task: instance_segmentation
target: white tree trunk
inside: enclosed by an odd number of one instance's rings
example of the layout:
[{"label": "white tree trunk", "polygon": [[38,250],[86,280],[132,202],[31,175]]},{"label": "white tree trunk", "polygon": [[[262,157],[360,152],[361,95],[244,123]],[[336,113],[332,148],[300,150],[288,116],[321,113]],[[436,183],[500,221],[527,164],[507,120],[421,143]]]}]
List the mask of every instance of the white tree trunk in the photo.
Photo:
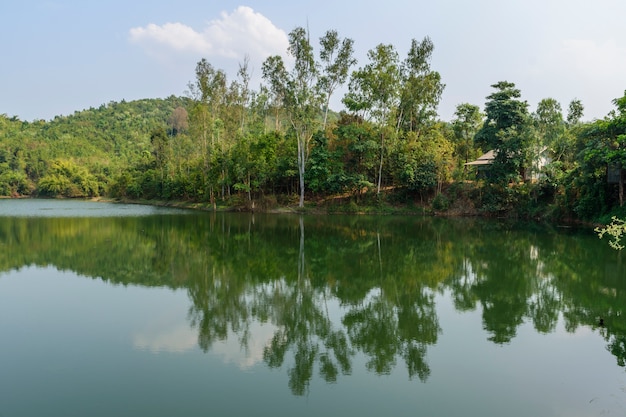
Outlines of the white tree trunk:
[{"label": "white tree trunk", "polygon": [[381,144],[380,159],[379,172],[378,179],[377,194],[380,194],[381,190],[382,174],[383,165],[384,151],[384,133],[381,133]]},{"label": "white tree trunk", "polygon": [[299,137],[297,141],[298,147],[298,165],[299,177],[300,193],[299,206],[300,208],[304,207],[305,179],[304,181],[306,158],[306,142],[303,138]]}]

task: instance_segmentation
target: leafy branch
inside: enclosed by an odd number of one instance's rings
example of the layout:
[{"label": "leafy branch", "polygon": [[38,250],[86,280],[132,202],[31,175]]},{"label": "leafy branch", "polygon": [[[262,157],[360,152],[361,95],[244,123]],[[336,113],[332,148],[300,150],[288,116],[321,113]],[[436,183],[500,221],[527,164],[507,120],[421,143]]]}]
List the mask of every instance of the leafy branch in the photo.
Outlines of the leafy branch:
[{"label": "leafy branch", "polygon": [[612,218],[612,222],[604,227],[597,227],[594,229],[600,239],[602,239],[606,233],[613,238],[609,241],[609,245],[616,250],[621,250],[625,247],[621,243],[621,239],[626,233],[626,221],[625,221],[614,216]]}]

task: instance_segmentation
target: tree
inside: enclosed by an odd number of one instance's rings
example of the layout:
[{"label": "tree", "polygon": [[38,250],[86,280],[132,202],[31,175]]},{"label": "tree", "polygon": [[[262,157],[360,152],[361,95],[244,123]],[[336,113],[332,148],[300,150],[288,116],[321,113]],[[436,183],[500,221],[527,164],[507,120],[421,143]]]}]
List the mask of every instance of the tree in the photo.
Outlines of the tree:
[{"label": "tree", "polygon": [[195,103],[193,115],[193,121],[196,125],[196,129],[202,138],[203,152],[206,155],[209,146],[214,144],[219,133],[215,128],[215,122],[219,118],[227,87],[227,78],[225,72],[220,69],[216,69],[204,58],[196,65],[196,82],[188,85],[190,93]]},{"label": "tree", "polygon": [[537,108],[533,116],[535,135],[530,147],[530,162],[534,171],[538,171],[542,152],[548,150],[553,157],[553,161],[561,161],[564,157],[565,153],[571,148],[571,136],[566,134],[566,125],[563,117],[560,103],[552,98],[545,98],[538,103]]},{"label": "tree", "polygon": [[528,129],[530,128],[527,102],[519,100],[521,96],[520,90],[515,88],[515,84],[507,81],[502,81],[490,86],[498,91],[488,96],[485,107],[486,119],[482,127],[475,136],[475,141],[484,151],[492,149],[496,155],[491,168],[493,180],[498,183],[505,183],[518,177],[524,162],[529,139],[531,135]]},{"label": "tree", "polygon": [[575,125],[579,122],[582,117],[584,113],[584,107],[582,103],[579,99],[573,99],[570,103],[568,109],[567,119],[567,123],[570,127]]},{"label": "tree", "polygon": [[590,220],[597,220],[602,214],[611,214],[616,205],[623,206],[624,202],[624,191],[626,159],[626,90],[623,97],[615,99],[613,103],[617,108],[609,113],[605,118],[589,123],[576,125],[574,130],[576,134],[576,169],[571,174],[566,188],[568,199],[571,203],[572,208],[579,218]]},{"label": "tree", "polygon": [[151,133],[150,140],[153,148],[152,153],[154,157],[156,168],[159,173],[159,197],[163,198],[165,190],[166,171],[171,155],[169,139],[164,129],[160,128],[161,129],[156,129]]},{"label": "tree", "polygon": [[[274,113],[275,131],[279,131],[280,123],[280,110],[284,108],[285,97],[287,85],[290,76],[286,68],[283,60],[281,56],[269,56],[263,63],[262,66],[263,77],[269,86],[268,91],[269,100],[272,102],[268,105],[273,108]],[[265,90],[265,86],[262,86],[261,93]]]},{"label": "tree", "polygon": [[357,62],[353,55],[353,40],[348,38],[341,40],[336,30],[329,30],[320,40],[321,49],[320,52],[320,59],[322,66],[322,72],[319,79],[320,89],[325,95],[323,126],[325,130],[328,113],[331,96],[337,87],[344,84],[348,77],[350,68]]},{"label": "tree", "polygon": [[420,43],[413,39],[407,57],[402,65],[402,82],[399,113],[398,118],[398,125],[409,131],[419,131],[436,118],[438,105],[445,86],[441,81],[441,77],[439,73],[430,69],[430,61],[435,46],[429,37],[425,37]]},{"label": "tree", "polygon": [[194,102],[191,117],[191,133],[200,143],[202,167],[203,187],[208,188],[210,201],[214,202],[214,190],[216,178],[209,178],[209,153],[214,153],[214,145],[219,141],[220,127],[224,124],[220,118],[227,89],[227,78],[224,71],[215,69],[204,57],[196,66],[196,79],[194,84],[190,83],[188,87]]},{"label": "tree", "polygon": [[186,109],[181,106],[177,106],[174,110],[171,115],[168,119],[168,123],[171,129],[172,136],[175,136],[185,131],[189,128],[188,113]]},{"label": "tree", "polygon": [[250,101],[250,90],[249,86],[251,75],[249,65],[249,56],[245,55],[243,63],[239,64],[238,76],[241,80],[239,86],[240,86],[239,103],[241,114],[241,132],[245,134],[246,122],[246,115]]},{"label": "tree", "polygon": [[617,108],[617,112],[613,111],[611,120],[609,120],[607,128],[607,134],[611,141],[610,148],[607,155],[609,165],[616,167],[619,171],[619,199],[620,207],[624,206],[624,173],[626,165],[626,91],[624,91],[624,97],[613,99],[613,103]]},{"label": "tree", "polygon": [[456,143],[456,154],[467,163],[473,153],[474,147],[474,137],[482,125],[483,117],[478,106],[467,103],[457,105],[452,122],[452,126]]},{"label": "tree", "polygon": [[311,138],[320,125],[319,116],[322,97],[317,87],[319,74],[308,33],[304,28],[295,28],[289,35],[289,45],[288,52],[294,60],[294,65],[292,70],[288,73],[281,56],[271,56],[263,62],[263,78],[268,82],[276,100],[281,100],[297,143],[297,161],[300,191],[299,207],[304,207],[305,185],[305,174]]},{"label": "tree", "polygon": [[399,56],[392,45],[379,44],[376,48],[368,52],[369,64],[352,73],[349,85],[349,91],[342,100],[348,109],[355,113],[362,113],[376,122],[380,130],[380,153],[377,188],[377,193],[380,194],[381,188],[384,156],[385,152],[385,139],[390,126],[391,112],[398,107],[400,97],[399,90],[401,76],[399,64]]},{"label": "tree", "polygon": [[47,174],[39,180],[37,192],[41,195],[47,196],[80,197],[93,197],[99,195],[99,185],[95,177],[84,167],[76,165],[72,160],[56,160],[52,162]]},{"label": "tree", "polygon": [[[368,180],[375,177],[376,165],[376,158],[378,151],[378,136],[374,125],[356,116],[343,112],[333,132],[334,138],[333,142],[336,149],[335,157],[341,164],[344,176],[340,180],[352,193],[359,195],[364,188],[370,188],[374,185]],[[336,177],[333,182],[338,182]]]},{"label": "tree", "polygon": [[552,98],[547,98],[541,100],[538,104],[534,117],[535,125],[541,145],[548,146],[554,146],[558,141],[560,137],[564,132],[564,123],[561,106],[559,102]]}]

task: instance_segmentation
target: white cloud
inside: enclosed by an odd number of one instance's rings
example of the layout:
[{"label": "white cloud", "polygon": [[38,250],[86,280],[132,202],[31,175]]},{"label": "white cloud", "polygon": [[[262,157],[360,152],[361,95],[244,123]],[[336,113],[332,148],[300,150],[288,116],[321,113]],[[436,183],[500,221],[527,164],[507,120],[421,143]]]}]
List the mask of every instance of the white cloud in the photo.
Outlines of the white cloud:
[{"label": "white cloud", "polygon": [[130,29],[129,38],[131,42],[141,45],[150,53],[162,56],[174,52],[197,55],[208,58],[217,57],[241,60],[247,55],[253,60],[257,61],[264,60],[267,56],[277,54],[284,54],[288,46],[287,34],[282,30],[276,27],[268,18],[246,6],[240,6],[231,13],[223,12],[219,19],[211,20],[203,31],[198,31],[182,23],[167,23],[163,25],[150,24],[144,27],[138,27]]},{"label": "white cloud", "polygon": [[191,27],[178,23],[167,23],[161,27],[155,24],[150,24],[146,27],[134,28],[130,30],[130,37],[133,42],[153,47],[156,45],[161,45],[169,49],[184,52],[202,53],[211,49],[211,44],[200,34],[194,31]]},{"label": "white cloud", "polygon": [[154,353],[166,352],[175,353],[181,353],[189,351],[197,346],[197,334],[195,330],[191,328],[185,322],[177,325],[161,327],[155,326],[138,333],[133,336],[133,345],[135,349],[144,350],[148,350]]},{"label": "white cloud", "polygon": [[215,343],[211,350],[222,359],[225,364],[231,363],[236,364],[241,370],[246,370],[263,361],[264,350],[270,343],[277,329],[274,325],[265,323],[265,324],[254,321],[250,327],[246,346],[243,347],[237,335],[230,333],[226,340]]}]

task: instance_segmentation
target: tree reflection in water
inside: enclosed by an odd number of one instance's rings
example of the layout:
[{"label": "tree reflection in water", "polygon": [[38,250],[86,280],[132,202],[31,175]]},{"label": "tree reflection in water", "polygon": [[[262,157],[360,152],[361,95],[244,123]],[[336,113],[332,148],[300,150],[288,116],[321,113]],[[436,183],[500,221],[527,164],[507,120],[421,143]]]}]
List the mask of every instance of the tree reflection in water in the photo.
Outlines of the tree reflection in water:
[{"label": "tree reflection in water", "polygon": [[437,294],[449,293],[458,311],[480,310],[488,339],[497,344],[513,343],[520,325],[529,321],[539,333],[552,333],[561,318],[570,333],[583,326],[596,330],[606,341],[607,347],[622,368],[626,361],[626,271],[619,254],[597,241],[594,235],[492,222],[411,218],[270,216],[202,213],[189,216],[152,216],[136,218],[0,218],[0,268],[4,271],[31,265],[51,265],[115,283],[186,288],[191,302],[188,317],[190,325],[197,330],[199,347],[207,353],[215,342],[236,336],[242,349],[248,350],[254,322],[271,324],[277,329],[264,348],[263,361],[271,368],[287,368],[290,390],[297,395],[306,394],[316,373],[331,384],[352,373],[357,355],[364,355],[367,370],[386,375],[399,366],[407,368],[408,377],[426,381],[433,371],[428,364],[428,350],[445,330],[440,327],[436,303]]}]

